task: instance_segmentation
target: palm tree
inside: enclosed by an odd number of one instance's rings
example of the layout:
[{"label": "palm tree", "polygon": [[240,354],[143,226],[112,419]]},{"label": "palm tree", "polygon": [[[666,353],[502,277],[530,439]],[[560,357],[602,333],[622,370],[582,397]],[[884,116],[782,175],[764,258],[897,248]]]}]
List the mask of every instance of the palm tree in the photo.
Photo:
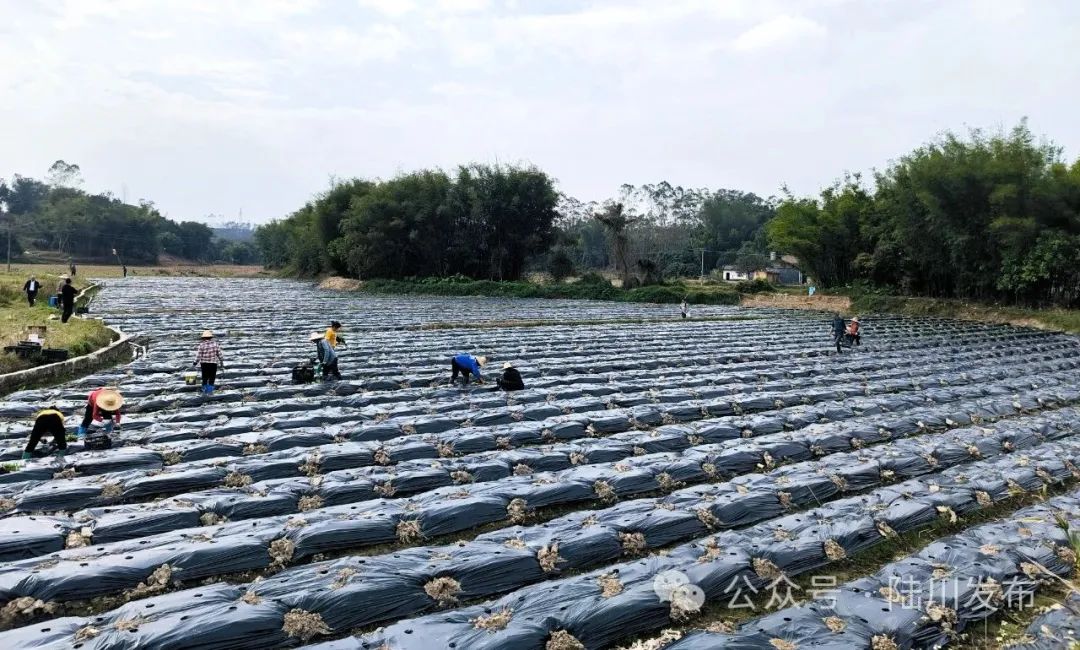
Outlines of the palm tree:
[{"label": "palm tree", "polygon": [[613,251],[613,257],[621,278],[622,286],[628,289],[630,285],[630,267],[628,257],[628,249],[629,239],[627,231],[636,219],[626,214],[622,203],[617,202],[606,205],[602,212],[594,214],[594,218],[604,226],[611,238]]}]

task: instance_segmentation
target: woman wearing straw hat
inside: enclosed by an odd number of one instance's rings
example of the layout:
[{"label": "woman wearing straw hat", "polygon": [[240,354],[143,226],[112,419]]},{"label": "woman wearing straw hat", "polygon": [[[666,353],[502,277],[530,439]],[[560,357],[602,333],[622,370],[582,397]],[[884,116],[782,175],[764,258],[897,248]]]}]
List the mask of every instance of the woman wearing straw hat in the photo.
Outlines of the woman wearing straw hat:
[{"label": "woman wearing straw hat", "polygon": [[103,427],[106,433],[111,433],[115,425],[119,425],[121,418],[120,411],[125,401],[122,396],[115,388],[102,388],[94,391],[89,394],[82,424],[77,428],[77,435],[78,439],[84,439],[92,422],[104,422]]},{"label": "woman wearing straw hat", "polygon": [[215,382],[218,369],[223,366],[223,355],[220,345],[215,341],[213,331],[205,330],[202,334],[196,351],[197,357],[193,365],[201,366],[202,390],[205,394],[212,394],[215,389]]},{"label": "woman wearing straw hat", "polygon": [[464,352],[453,357],[451,361],[452,376],[451,379],[451,385],[455,384],[458,374],[461,374],[463,378],[463,385],[468,386],[470,375],[474,376],[478,383],[483,383],[481,372],[481,368],[486,364],[488,360],[486,356],[481,356],[475,357]]},{"label": "woman wearing straw hat", "polygon": [[524,390],[525,387],[520,372],[509,362],[503,363],[503,372],[502,377],[496,379],[497,389],[509,392],[511,391]]}]

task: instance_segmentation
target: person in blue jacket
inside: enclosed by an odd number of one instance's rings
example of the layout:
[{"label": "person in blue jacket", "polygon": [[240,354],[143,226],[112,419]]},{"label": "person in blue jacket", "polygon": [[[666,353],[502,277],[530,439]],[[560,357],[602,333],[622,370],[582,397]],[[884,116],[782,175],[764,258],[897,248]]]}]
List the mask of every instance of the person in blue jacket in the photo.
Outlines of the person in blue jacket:
[{"label": "person in blue jacket", "polygon": [[483,383],[481,369],[487,362],[487,357],[483,356],[475,357],[469,354],[461,353],[452,358],[451,363],[452,376],[451,377],[451,386],[455,383],[459,373],[463,376],[463,385],[468,385],[471,374],[474,376],[478,383]]}]

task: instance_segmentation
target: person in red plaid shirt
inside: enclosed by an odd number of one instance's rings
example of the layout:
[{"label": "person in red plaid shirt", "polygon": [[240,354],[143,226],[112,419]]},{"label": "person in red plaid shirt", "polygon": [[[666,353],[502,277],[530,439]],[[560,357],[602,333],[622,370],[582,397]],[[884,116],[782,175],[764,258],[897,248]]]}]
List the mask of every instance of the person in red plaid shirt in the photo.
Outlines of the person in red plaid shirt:
[{"label": "person in red plaid shirt", "polygon": [[216,375],[219,367],[223,367],[223,357],[221,347],[214,339],[214,335],[209,329],[202,333],[197,349],[197,357],[193,365],[201,366],[202,382],[202,391],[207,394],[212,394],[215,388]]}]

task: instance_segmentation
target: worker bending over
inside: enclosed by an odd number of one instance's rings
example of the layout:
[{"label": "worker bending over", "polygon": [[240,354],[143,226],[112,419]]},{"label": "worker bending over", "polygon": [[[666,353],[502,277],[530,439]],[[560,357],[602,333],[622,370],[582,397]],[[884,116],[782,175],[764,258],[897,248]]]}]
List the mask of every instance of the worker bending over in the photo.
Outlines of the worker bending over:
[{"label": "worker bending over", "polygon": [[846,333],[852,340],[855,345],[860,345],[861,341],[860,330],[860,324],[859,319],[856,315],[847,326]]},{"label": "worker bending over", "polygon": [[47,434],[52,436],[55,447],[55,453],[58,458],[62,458],[66,453],[67,448],[63,414],[53,406],[41,411],[36,414],[33,428],[26,446],[22,454],[22,460],[32,459],[33,452],[42,438]]},{"label": "worker bending over", "polygon": [[321,364],[322,370],[322,378],[326,380],[332,377],[338,380],[342,379],[338,366],[339,358],[334,348],[325,335],[316,332],[311,335],[310,340],[315,343],[316,349],[317,361]]},{"label": "worker bending over", "polygon": [[90,393],[88,399],[82,423],[77,430],[78,439],[84,439],[92,422],[104,422],[103,427],[106,433],[111,433],[115,425],[119,425],[121,418],[121,409],[124,403],[122,395],[113,388],[101,388]]},{"label": "worker bending over", "polygon": [[457,355],[452,358],[451,363],[452,376],[451,377],[451,386],[455,383],[459,374],[463,375],[463,385],[468,386],[470,375],[474,376],[478,383],[483,383],[481,372],[482,367],[487,364],[487,357],[483,356],[473,357],[475,356],[463,353]]},{"label": "worker bending over", "polygon": [[524,384],[520,372],[509,362],[503,363],[503,372],[502,377],[496,379],[497,389],[509,392],[513,391],[524,390]]}]

